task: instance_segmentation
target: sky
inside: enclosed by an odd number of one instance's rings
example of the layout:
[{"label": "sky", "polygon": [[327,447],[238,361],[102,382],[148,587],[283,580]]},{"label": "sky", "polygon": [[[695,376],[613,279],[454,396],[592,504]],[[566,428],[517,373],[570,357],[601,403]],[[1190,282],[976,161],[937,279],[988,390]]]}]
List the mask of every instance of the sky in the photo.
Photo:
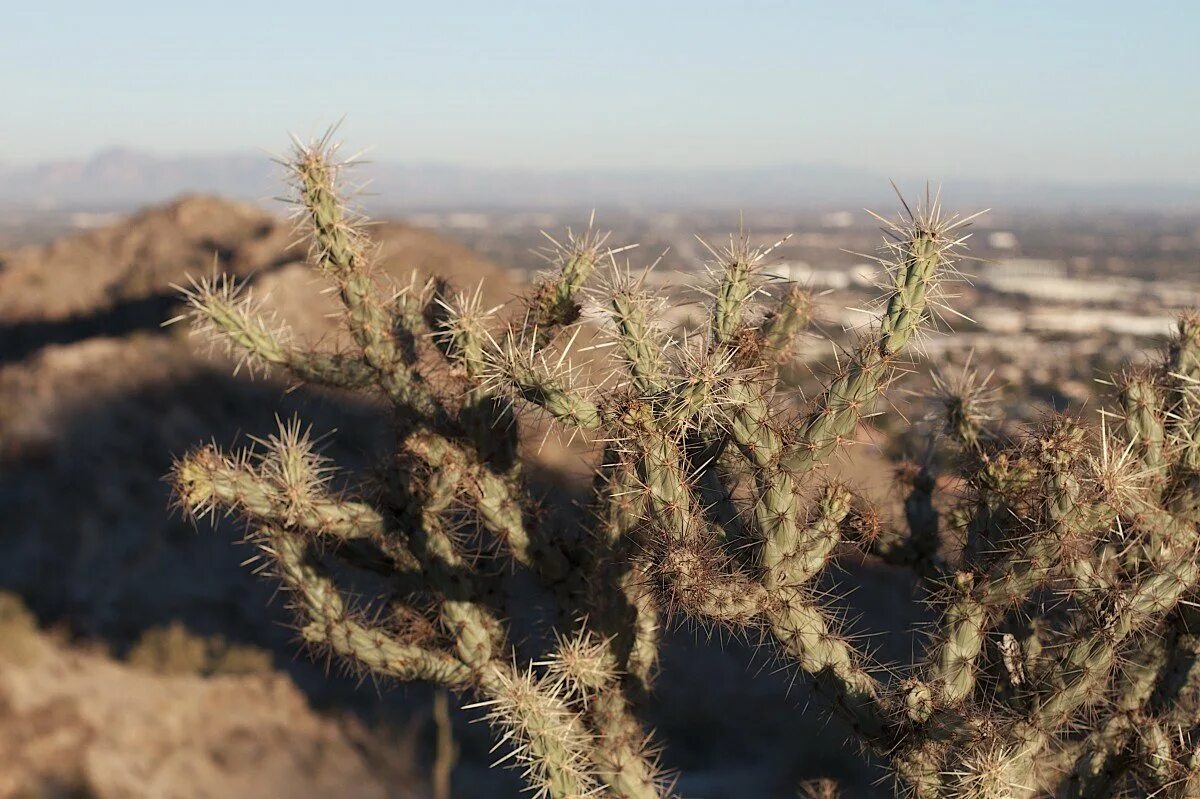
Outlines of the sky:
[{"label": "sky", "polygon": [[833,164],[873,170],[993,179],[1199,183],[1200,170],[1200,2],[1129,2],[770,2],[766,0],[667,2],[475,2],[268,2],[70,2],[7,0],[0,32],[0,161],[14,164],[77,157],[114,145],[184,153],[286,149],[288,132],[310,137],[339,119],[346,143],[387,161],[546,168],[756,166],[778,164]]}]

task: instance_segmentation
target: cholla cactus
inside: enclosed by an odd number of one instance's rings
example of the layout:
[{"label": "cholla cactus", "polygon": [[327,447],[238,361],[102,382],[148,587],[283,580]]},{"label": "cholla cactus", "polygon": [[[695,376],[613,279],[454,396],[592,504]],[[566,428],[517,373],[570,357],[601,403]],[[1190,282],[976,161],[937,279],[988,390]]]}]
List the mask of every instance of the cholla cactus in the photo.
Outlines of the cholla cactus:
[{"label": "cholla cactus", "polygon": [[[968,220],[942,214],[935,200],[887,225],[886,282],[875,326],[854,346],[817,398],[797,416],[777,383],[776,369],[807,322],[810,300],[799,288],[776,292],[763,273],[768,253],[741,236],[714,250],[711,324],[696,334],[674,336],[657,319],[658,303],[592,232],[555,245],[552,270],[516,312],[482,308],[478,293],[457,293],[434,279],[391,292],[377,285],[368,238],[341,193],[334,148],[325,140],[298,148],[290,165],[300,220],[312,239],[311,262],[339,292],[353,350],[335,353],[303,350],[228,278],[200,281],[184,292],[193,323],[255,368],[281,370],[293,379],[379,394],[394,406],[398,444],[375,489],[354,495],[330,489],[331,470],[298,422],[241,454],[204,446],[179,460],[172,475],[181,505],[194,515],[220,510],[241,516],[294,603],[303,640],[372,675],[436,683],[471,697],[538,796],[649,799],[673,793],[633,708],[652,700],[661,629],[671,618],[756,635],[809,678],[818,695],[893,772],[899,788],[920,799],[1140,795],[1195,796],[1200,777],[1196,722],[1200,644],[1189,600],[1200,578],[1196,554],[1200,502],[1200,324],[1188,316],[1159,367],[1121,378],[1119,420],[1094,429],[1061,417],[1017,439],[1004,438],[973,376],[938,380],[946,436],[959,447],[964,497],[941,497],[927,468],[912,478],[905,531],[824,472],[907,362],[953,271]],[[915,569],[940,617],[925,653],[910,665],[877,665],[844,634],[824,604],[816,579],[850,546]],[[522,484],[517,431],[522,408],[535,408],[600,449],[588,535],[581,541],[543,527]],[[556,644],[539,658],[518,658],[497,598],[507,587],[486,559],[507,561],[538,576],[558,601]],[[586,299],[614,344],[604,392],[589,390],[569,361]],[[414,591],[366,610],[328,566],[353,553],[348,564],[397,575]]]}]

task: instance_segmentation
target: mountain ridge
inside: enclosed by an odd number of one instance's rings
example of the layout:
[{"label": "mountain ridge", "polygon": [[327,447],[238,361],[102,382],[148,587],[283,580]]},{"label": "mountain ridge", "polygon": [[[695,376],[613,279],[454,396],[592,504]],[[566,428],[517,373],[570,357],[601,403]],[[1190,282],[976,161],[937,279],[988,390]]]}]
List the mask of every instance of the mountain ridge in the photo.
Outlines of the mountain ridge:
[{"label": "mountain ridge", "polygon": [[[506,209],[591,207],[719,209],[726,208],[823,208],[872,205],[891,200],[888,176],[857,168],[833,164],[801,163],[754,167],[658,168],[569,168],[482,167],[437,163],[378,162],[365,162],[352,173],[352,181],[365,185],[361,202],[375,213],[432,209]],[[128,209],[159,202],[184,193],[208,193],[263,203],[277,196],[281,169],[267,154],[251,152],[169,155],[129,147],[112,147],[85,158],[53,160],[31,165],[0,164],[0,203],[20,207]],[[1200,181],[1168,183],[1078,183],[1016,179],[954,179],[945,182],[955,202],[1000,207],[1057,210],[1200,210]],[[897,180],[907,192],[922,187],[923,181]]]}]

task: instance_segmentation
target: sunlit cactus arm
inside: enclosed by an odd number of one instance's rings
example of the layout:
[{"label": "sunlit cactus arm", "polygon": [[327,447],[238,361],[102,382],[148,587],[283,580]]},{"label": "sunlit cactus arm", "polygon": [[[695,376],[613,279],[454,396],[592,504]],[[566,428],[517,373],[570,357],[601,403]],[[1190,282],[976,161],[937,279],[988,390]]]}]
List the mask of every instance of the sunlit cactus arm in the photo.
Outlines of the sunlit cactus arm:
[{"label": "sunlit cactus arm", "polygon": [[556,541],[546,541],[535,535],[527,523],[524,506],[513,493],[507,481],[492,472],[469,452],[451,441],[434,433],[418,432],[410,436],[404,443],[405,450],[421,462],[441,480],[450,484],[452,497],[464,496],[478,516],[484,527],[504,544],[514,561],[533,570],[550,587],[559,591],[578,590],[576,583],[580,576],[566,551]]},{"label": "sunlit cactus arm", "polygon": [[1162,397],[1158,387],[1150,375],[1133,372],[1122,376],[1119,385],[1120,390],[1119,397],[1124,415],[1124,428],[1125,436],[1143,464],[1148,478],[1142,488],[1150,504],[1156,503],[1162,491],[1167,475],[1165,447],[1166,430]]},{"label": "sunlit cactus arm", "polygon": [[1125,414],[1125,432],[1128,440],[1134,445],[1149,468],[1158,469],[1165,463],[1163,454],[1165,424],[1162,414],[1163,399],[1158,387],[1150,375],[1134,372],[1123,376],[1119,384],[1121,404]]},{"label": "sunlit cactus arm", "polygon": [[312,450],[306,433],[296,423],[282,425],[279,434],[268,439],[266,451],[252,458],[247,454],[228,456],[209,446],[191,453],[175,463],[172,479],[181,504],[194,516],[216,511],[235,512],[262,523],[280,526],[304,535],[326,537],[343,541],[370,540],[392,559],[398,568],[416,569],[416,560],[401,537],[389,530],[382,515],[367,503],[333,497],[324,489],[328,468]]},{"label": "sunlit cactus arm", "polygon": [[717,346],[732,346],[744,322],[750,300],[759,289],[762,279],[760,272],[763,261],[774,247],[764,248],[752,247],[748,234],[742,233],[737,236],[730,236],[728,245],[719,249],[709,248],[720,270],[720,277],[715,288],[711,328],[711,339]]},{"label": "sunlit cactus arm", "polygon": [[327,646],[330,650],[372,672],[405,680],[425,680],[455,688],[467,687],[471,680],[470,671],[460,660],[446,652],[403,641],[389,634],[380,627],[361,622],[348,612],[345,601],[332,582],[313,561],[310,542],[281,528],[265,527],[260,532],[260,546],[275,559],[281,580],[292,594],[303,613],[302,635],[310,644]]},{"label": "sunlit cactus arm", "polygon": [[432,337],[439,350],[450,363],[460,368],[473,383],[478,383],[485,379],[488,364],[485,355],[491,339],[490,326],[499,308],[484,308],[482,283],[472,291],[463,291],[451,294],[448,285],[440,282],[435,285],[428,313],[431,317]]},{"label": "sunlit cactus arm", "polygon": [[345,165],[334,161],[336,149],[327,139],[308,145],[298,144],[289,166],[298,198],[299,215],[311,233],[312,243],[310,257],[315,266],[334,281],[346,311],[350,334],[361,348],[365,362],[374,370],[378,384],[393,402],[429,420],[445,414],[420,375],[408,364],[394,334],[395,317],[383,300],[370,272],[369,243],[359,221],[348,209],[340,187],[340,174]]},{"label": "sunlit cactus arm", "polygon": [[554,268],[550,275],[539,282],[526,300],[527,309],[524,318],[515,328],[519,339],[533,343],[534,351],[539,351],[549,343],[560,329],[574,324],[580,318],[581,308],[577,296],[602,259],[617,252],[606,247],[608,234],[598,232],[590,225],[580,236],[569,231],[565,242],[560,242],[548,236],[552,246],[548,257]]},{"label": "sunlit cactus arm", "polygon": [[[779,472],[778,463],[784,449],[783,439],[772,423],[771,412],[767,399],[767,390],[764,386],[744,380],[730,382],[725,399],[730,404],[728,433],[746,458],[754,468],[756,474],[765,476],[769,473]],[[787,487],[793,483],[788,479]]]},{"label": "sunlit cactus arm", "polygon": [[603,789],[593,757],[598,745],[595,735],[587,729],[580,714],[571,706],[562,681],[554,677],[540,677],[532,669],[522,670],[497,659],[484,668],[478,679],[481,700],[467,709],[486,708],[489,723],[501,732],[501,739],[512,747],[511,759],[522,769],[525,780],[534,795],[556,799],[584,799],[602,794]]},{"label": "sunlit cactus arm", "polygon": [[290,328],[280,322],[245,285],[226,275],[215,275],[209,278],[193,279],[188,287],[177,287],[188,308],[185,314],[170,321],[189,319],[193,334],[204,335],[214,344],[223,346],[251,371],[280,369],[299,381],[346,389],[362,389],[372,384],[374,373],[361,357],[333,352],[307,351],[292,345]]},{"label": "sunlit cactus arm", "polygon": [[658,423],[663,429],[684,432],[699,428],[697,436],[704,448],[716,448],[711,450],[718,454],[716,431],[708,419],[720,408],[720,394],[719,387],[725,380],[724,373],[729,366],[724,359],[711,360],[702,355],[700,360],[686,365],[686,373],[674,377],[666,391],[654,399],[655,411]]},{"label": "sunlit cactus arm", "polygon": [[1191,311],[1183,314],[1178,318],[1176,332],[1168,346],[1167,360],[1164,365],[1168,382],[1174,395],[1168,407],[1170,418],[1178,418],[1177,405],[1189,399],[1200,385],[1200,313]]},{"label": "sunlit cactus arm", "polygon": [[658,428],[651,407],[639,404],[626,414],[633,425],[639,452],[637,467],[639,477],[646,493],[650,509],[662,533],[670,543],[683,543],[703,539],[707,532],[703,520],[696,514],[685,468],[685,461],[679,442],[671,435]]},{"label": "sunlit cactus arm", "polygon": [[759,332],[764,360],[776,364],[786,361],[792,356],[797,338],[808,326],[811,320],[813,301],[811,291],[799,285],[792,285],[779,299],[767,313],[760,325]]},{"label": "sunlit cactus arm", "polygon": [[[748,321],[754,296],[762,292],[763,270],[767,258],[782,241],[766,247],[754,247],[746,233],[730,237],[728,245],[719,249],[708,247],[716,261],[706,267],[716,274],[716,284],[709,294],[713,297],[708,335],[700,348],[687,341],[683,342],[682,377],[673,384],[673,398],[662,421],[664,425],[690,425],[695,417],[700,417],[699,427],[689,438],[686,450],[695,475],[696,488],[706,513],[719,526],[732,546],[739,547],[749,530],[723,478],[719,461],[728,455],[723,406],[731,398],[722,396],[722,386],[732,382],[740,385],[740,379],[785,358],[795,336],[808,320],[808,293],[796,288],[779,301],[756,330]],[[760,388],[765,410],[765,395],[770,392],[765,385]]]},{"label": "sunlit cactus arm", "polygon": [[563,681],[576,704],[582,706],[582,715],[596,734],[596,743],[592,750],[598,776],[618,799],[658,799],[669,794],[668,782],[658,764],[651,740],[637,720],[620,684],[620,674],[609,644],[585,630],[568,638],[561,638],[553,656],[545,663],[550,673]]},{"label": "sunlit cactus arm", "polygon": [[1179,317],[1176,335],[1171,340],[1165,365],[1166,376],[1165,381],[1169,389],[1165,405],[1165,413],[1173,465],[1167,491],[1167,505],[1172,512],[1193,523],[1200,523],[1200,312],[1192,311]]},{"label": "sunlit cactus arm", "polygon": [[579,310],[576,296],[605,254],[611,252],[605,247],[609,234],[599,232],[589,223],[589,228],[577,236],[569,231],[566,242],[561,244],[552,240],[552,262],[557,269],[548,281],[542,284],[541,291],[530,304],[530,313],[527,325],[548,333],[554,328],[572,324],[578,316]]},{"label": "sunlit cactus arm", "polygon": [[890,715],[883,701],[882,687],[877,679],[864,668],[862,655],[837,631],[827,615],[806,589],[788,587],[770,594],[767,617],[773,634],[781,647],[813,679],[817,690],[825,696],[839,713],[866,742],[879,744],[884,741],[890,725]]},{"label": "sunlit cactus arm", "polygon": [[601,410],[580,388],[570,385],[571,367],[566,357],[569,347],[558,357],[554,358],[535,348],[532,340],[523,340],[506,335],[500,343],[495,343],[486,351],[487,369],[486,385],[491,391],[508,393],[543,410],[557,421],[570,428],[593,430],[602,424]]},{"label": "sunlit cactus arm", "polygon": [[983,649],[985,634],[989,625],[989,607],[975,590],[974,580],[971,572],[960,572],[956,577],[954,587],[957,596],[948,605],[939,626],[930,681],[939,688],[938,700],[948,704],[964,702],[975,688],[978,658]]},{"label": "sunlit cactus arm", "polygon": [[[566,244],[555,242],[548,259],[554,264],[554,272],[539,283],[530,296],[524,298],[525,316],[511,323],[506,331],[495,338],[488,325],[502,306],[489,309],[483,307],[482,283],[472,292],[461,292],[451,298],[446,283],[437,284],[433,293],[434,301],[429,307],[434,339],[444,356],[466,376],[469,386],[460,414],[460,423],[476,444],[483,459],[499,467],[511,481],[517,479],[522,465],[516,455],[519,439],[519,429],[508,380],[497,380],[496,354],[519,357],[527,366],[546,361],[543,352],[560,330],[577,322],[580,311],[577,295],[600,259],[610,252],[603,247],[607,236],[590,230],[578,237],[569,232]],[[529,386],[530,400],[537,396],[537,386]],[[576,425],[581,420],[563,420]]]},{"label": "sunlit cactus arm", "polygon": [[951,267],[953,249],[962,242],[952,235],[970,220],[942,219],[935,203],[929,209],[914,215],[907,225],[896,226],[898,261],[894,266],[893,286],[877,329],[871,338],[857,350],[839,374],[828,386],[802,424],[797,441],[790,446],[783,459],[783,466],[798,473],[806,472],[827,458],[844,442],[852,437],[858,424],[890,376],[895,359],[926,321],[930,293],[945,270]]},{"label": "sunlit cactus arm", "polygon": [[636,285],[625,281],[611,289],[607,294],[608,314],[616,330],[615,339],[618,350],[630,374],[634,388],[645,397],[660,391],[665,387],[666,369],[664,354],[667,350],[666,341],[654,318],[654,300]]},{"label": "sunlit cactus arm", "polygon": [[[730,434],[756,469],[757,493],[754,518],[763,538],[764,583],[746,583],[742,578],[726,576],[724,581],[706,574],[726,574],[714,566],[701,540],[693,548],[682,547],[674,552],[676,573],[684,577],[685,598],[714,616],[713,606],[719,606],[721,620],[743,623],[763,612],[780,646],[812,677],[838,710],[869,740],[883,735],[887,723],[879,702],[879,684],[861,665],[861,657],[833,628],[826,615],[801,585],[825,563],[840,523],[850,508],[847,494],[834,486],[826,491],[816,523],[801,532],[797,520],[797,502],[791,476],[776,466],[783,443],[767,422],[767,410],[759,392],[743,383],[734,383],[729,392],[736,401]],[[682,517],[679,508],[688,506],[685,484],[677,480],[679,488],[650,494],[666,515]],[[668,456],[661,465],[648,455],[648,467],[662,466],[662,474],[673,474]],[[675,524],[688,525],[681,517]],[[703,592],[696,586],[708,584]]]},{"label": "sunlit cactus arm", "polygon": [[325,535],[346,540],[369,538],[382,532],[385,526],[382,517],[375,509],[364,503],[341,500],[320,494],[319,481],[300,486],[293,492],[271,480],[249,465],[245,457],[225,456],[210,447],[194,452],[177,464],[175,478],[189,505],[195,508],[218,506],[243,513],[260,520],[285,525],[316,535]]},{"label": "sunlit cactus arm", "polygon": [[766,368],[770,372],[790,356],[795,339],[809,320],[811,311],[811,295],[805,290],[795,285],[773,304],[761,319],[753,319],[757,304],[752,301],[758,296],[769,296],[768,277],[764,272],[769,256],[789,239],[784,239],[765,246],[752,245],[750,236],[743,231],[730,236],[727,244],[717,248],[702,241],[714,258],[705,268],[716,278],[713,287],[702,290],[712,298],[707,340],[709,353],[717,373],[729,371]]},{"label": "sunlit cactus arm", "polygon": [[845,486],[831,482],[817,500],[815,513],[809,523],[787,535],[778,535],[764,543],[761,560],[765,570],[764,583],[769,591],[803,585],[818,574],[826,565],[834,549],[841,540],[841,525],[850,510],[851,496]]},{"label": "sunlit cactus arm", "polygon": [[[764,584],[770,592],[787,585],[798,585],[821,568],[832,549],[811,541],[804,541],[801,532],[801,510],[792,473],[777,466],[783,450],[782,436],[772,426],[764,387],[736,379],[730,384],[726,393],[729,409],[728,435],[751,466],[755,483],[752,519],[759,558],[764,569]],[[787,579],[794,574],[784,567],[784,561],[793,560],[798,568],[808,573],[794,584]],[[836,522],[824,533],[837,536]]]},{"label": "sunlit cactus arm", "polygon": [[485,351],[490,347],[506,351],[517,346],[528,351],[530,359],[539,354],[559,331],[574,324],[580,317],[579,293],[601,259],[612,253],[604,246],[608,236],[590,228],[578,237],[569,231],[565,244],[550,238],[552,246],[547,257],[553,268],[523,300],[525,307],[524,316],[512,322],[502,336],[493,337],[489,324],[504,305],[488,309],[483,306],[482,283],[473,290],[454,293],[444,281],[435,283],[429,308],[434,338],[442,352],[451,363],[461,366],[469,378],[476,384],[486,382],[490,372]]}]

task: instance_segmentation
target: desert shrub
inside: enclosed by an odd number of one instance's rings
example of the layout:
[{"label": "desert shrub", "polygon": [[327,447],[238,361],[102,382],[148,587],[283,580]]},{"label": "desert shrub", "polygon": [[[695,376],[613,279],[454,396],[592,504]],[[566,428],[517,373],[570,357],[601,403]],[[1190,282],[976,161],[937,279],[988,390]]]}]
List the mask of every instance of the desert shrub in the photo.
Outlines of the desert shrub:
[{"label": "desert shrub", "polygon": [[828,779],[817,779],[802,783],[800,787],[800,795],[802,799],[840,799],[841,794],[836,783]]},{"label": "desert shrub", "polygon": [[192,632],[183,623],[176,621],[166,626],[151,628],[142,633],[127,654],[126,661],[136,668],[164,675],[194,675],[198,676],[252,674],[266,673],[272,671],[272,657],[268,651],[247,645],[229,643],[221,636],[204,636]]},{"label": "desert shrub", "polygon": [[[886,224],[880,259],[887,274],[874,325],[853,344],[816,398],[797,411],[777,383],[777,371],[807,320],[809,298],[799,287],[771,284],[762,273],[770,251],[736,235],[714,253],[708,321],[685,336],[660,325],[659,302],[592,230],[555,245],[552,270],[509,310],[483,308],[478,292],[457,293],[436,279],[395,288],[378,284],[363,221],[346,204],[332,147],[325,141],[298,148],[290,166],[300,222],[312,238],[311,262],[339,293],[352,346],[345,352],[298,347],[243,288],[221,276],[197,281],[185,293],[194,328],[233,349],[248,368],[281,370],[293,379],[381,396],[394,408],[395,450],[371,479],[344,489],[298,420],[244,452],[204,446],[178,460],[172,477],[182,506],[195,516],[222,511],[240,516],[293,603],[304,642],[376,677],[437,683],[471,698],[539,796],[644,799],[673,793],[635,709],[652,701],[661,631],[671,621],[755,637],[806,676],[826,709],[845,720],[865,750],[889,764],[898,787],[917,797],[1109,796],[1122,791],[1183,798],[1200,790],[1195,731],[1198,640],[1191,619],[1200,499],[1200,323],[1190,316],[1156,368],[1120,376],[1116,409],[1095,428],[1058,416],[1016,438],[1001,436],[986,390],[967,373],[938,382],[946,439],[955,445],[959,492],[945,497],[928,469],[907,470],[904,518],[890,519],[825,470],[890,385],[900,375],[954,271],[969,220],[943,213],[934,199]],[[876,664],[839,626],[815,580],[851,547],[915,570],[937,618],[925,647],[908,664]],[[599,451],[586,536],[548,523],[525,490],[518,434],[525,408],[540,412]],[[540,656],[522,658],[511,639],[504,599],[517,569],[534,573],[555,599],[554,640]],[[588,305],[609,338],[586,386],[569,359]],[[343,582],[354,568],[391,580],[377,598],[363,598]]]},{"label": "desert shrub", "polygon": [[36,618],[18,595],[10,592],[0,592],[0,658],[19,664],[27,664],[36,660],[41,651],[42,644]]}]

